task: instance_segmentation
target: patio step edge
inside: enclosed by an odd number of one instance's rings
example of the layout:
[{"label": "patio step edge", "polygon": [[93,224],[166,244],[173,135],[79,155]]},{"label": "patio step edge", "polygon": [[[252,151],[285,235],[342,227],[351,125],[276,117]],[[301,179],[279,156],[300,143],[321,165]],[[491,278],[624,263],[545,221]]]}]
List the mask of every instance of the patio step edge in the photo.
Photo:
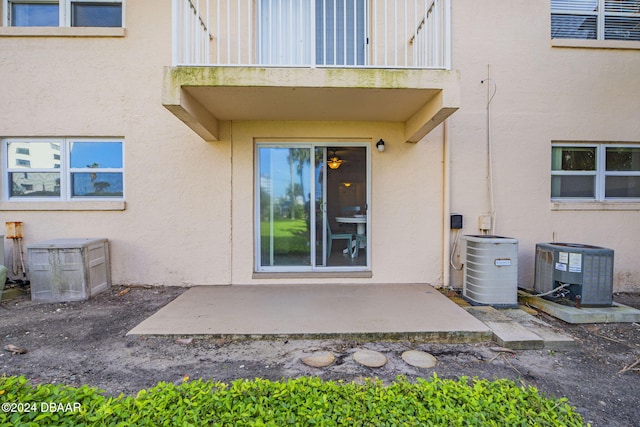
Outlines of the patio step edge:
[{"label": "patio step edge", "polygon": [[327,333],[257,334],[218,334],[196,333],[172,333],[174,334],[148,332],[138,333],[134,329],[125,335],[130,336],[164,337],[168,336],[177,337],[191,337],[199,339],[228,339],[236,341],[247,340],[317,339],[346,339],[366,341],[401,341],[449,344],[478,343],[492,341],[493,333],[490,329],[474,331],[436,331],[414,332],[352,332]]}]

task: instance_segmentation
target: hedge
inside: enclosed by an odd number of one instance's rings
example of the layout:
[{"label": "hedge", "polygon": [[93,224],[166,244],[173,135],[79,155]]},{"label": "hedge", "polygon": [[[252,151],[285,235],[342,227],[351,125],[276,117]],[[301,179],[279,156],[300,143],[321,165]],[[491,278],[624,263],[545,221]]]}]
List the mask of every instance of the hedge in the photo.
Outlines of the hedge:
[{"label": "hedge", "polygon": [[555,399],[542,396],[535,387],[520,385],[505,379],[490,381],[482,379],[462,377],[456,380],[441,379],[434,374],[429,380],[419,378],[413,383],[402,377],[387,385],[376,379],[366,379],[364,383],[325,381],[315,376],[276,381],[260,379],[235,381],[230,384],[200,380],[189,381],[187,377],[179,384],[160,382],[153,388],[142,390],[135,396],[108,397],[100,390],[87,386],[74,387],[46,384],[33,385],[24,377],[0,377],[0,425],[25,426],[285,426],[525,426],[583,426],[583,419],[565,398]]}]

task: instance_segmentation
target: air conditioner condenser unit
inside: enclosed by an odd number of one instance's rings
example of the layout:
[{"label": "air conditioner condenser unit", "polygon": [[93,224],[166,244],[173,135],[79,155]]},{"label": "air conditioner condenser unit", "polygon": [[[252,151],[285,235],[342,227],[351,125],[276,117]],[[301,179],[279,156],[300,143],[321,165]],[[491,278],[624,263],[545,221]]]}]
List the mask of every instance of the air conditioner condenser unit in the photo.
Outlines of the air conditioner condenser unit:
[{"label": "air conditioner condenser unit", "polygon": [[497,307],[517,307],[518,303],[517,294],[518,268],[518,240],[508,237],[485,235],[467,235],[463,237],[465,243],[464,260],[463,298],[474,305],[489,305]]},{"label": "air conditioner condenser unit", "polygon": [[611,306],[613,301],[613,278],[614,250],[606,248],[582,244],[568,243],[536,243],[534,290],[538,295],[555,302],[578,306]]}]

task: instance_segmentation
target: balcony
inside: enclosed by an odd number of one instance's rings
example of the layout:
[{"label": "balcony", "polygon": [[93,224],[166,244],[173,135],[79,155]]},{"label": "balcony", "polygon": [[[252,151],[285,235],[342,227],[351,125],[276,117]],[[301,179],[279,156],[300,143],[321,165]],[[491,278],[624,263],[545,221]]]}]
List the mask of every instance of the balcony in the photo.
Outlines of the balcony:
[{"label": "balcony", "polygon": [[407,142],[417,142],[459,107],[459,80],[457,72],[450,70],[450,0],[173,0],[173,64],[165,70],[163,104],[207,141],[218,140],[217,123],[221,120],[304,120],[315,121],[334,120],[403,122]]}]

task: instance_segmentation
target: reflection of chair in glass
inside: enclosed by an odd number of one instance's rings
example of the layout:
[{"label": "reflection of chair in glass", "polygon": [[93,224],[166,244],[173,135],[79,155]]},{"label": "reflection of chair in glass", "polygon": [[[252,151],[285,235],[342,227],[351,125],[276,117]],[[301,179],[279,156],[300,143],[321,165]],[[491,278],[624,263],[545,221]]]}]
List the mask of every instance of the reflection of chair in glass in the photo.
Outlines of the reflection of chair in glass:
[{"label": "reflection of chair in glass", "polygon": [[367,236],[363,234],[357,234],[355,235],[355,239],[354,246],[352,252],[352,258],[356,258],[358,257],[358,253],[361,243],[363,243],[363,247],[366,247],[367,240]]},{"label": "reflection of chair in glass", "polygon": [[350,233],[332,233],[330,226],[327,221],[326,229],[327,227],[327,258],[329,258],[331,254],[333,240],[348,240],[347,248],[351,249],[352,242],[354,238],[354,234]]}]

